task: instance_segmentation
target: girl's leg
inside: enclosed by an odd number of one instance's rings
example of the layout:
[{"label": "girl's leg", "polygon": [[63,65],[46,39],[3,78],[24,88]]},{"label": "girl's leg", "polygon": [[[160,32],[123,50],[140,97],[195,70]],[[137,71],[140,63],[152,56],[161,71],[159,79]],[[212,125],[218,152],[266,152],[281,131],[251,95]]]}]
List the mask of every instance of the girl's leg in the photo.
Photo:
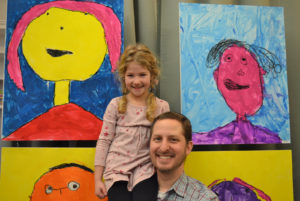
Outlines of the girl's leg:
[{"label": "girl's leg", "polygon": [[143,181],[142,181],[135,186],[132,192],[132,201],[157,201],[158,187],[157,177],[156,174],[150,178]]},{"label": "girl's leg", "polygon": [[131,192],[128,191],[127,186],[128,182],[126,181],[118,181],[117,183],[116,181],[108,191],[108,200],[111,201],[131,201]]}]

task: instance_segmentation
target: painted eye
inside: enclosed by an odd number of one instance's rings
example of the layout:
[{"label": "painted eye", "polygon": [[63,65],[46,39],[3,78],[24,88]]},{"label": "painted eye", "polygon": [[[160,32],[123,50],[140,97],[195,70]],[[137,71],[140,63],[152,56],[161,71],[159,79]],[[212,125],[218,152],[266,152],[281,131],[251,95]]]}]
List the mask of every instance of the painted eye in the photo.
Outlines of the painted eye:
[{"label": "painted eye", "polygon": [[50,194],[54,191],[53,190],[52,186],[48,185],[46,185],[45,188],[45,192],[46,194]]},{"label": "painted eye", "polygon": [[77,191],[75,190],[79,189],[80,185],[79,183],[72,181],[68,183],[68,188],[73,191]]},{"label": "painted eye", "polygon": [[232,55],[231,54],[227,54],[224,58],[224,61],[227,62],[231,62],[232,60]]},{"label": "painted eye", "polygon": [[242,57],[241,60],[241,64],[246,65],[247,65],[247,59],[244,57]]}]

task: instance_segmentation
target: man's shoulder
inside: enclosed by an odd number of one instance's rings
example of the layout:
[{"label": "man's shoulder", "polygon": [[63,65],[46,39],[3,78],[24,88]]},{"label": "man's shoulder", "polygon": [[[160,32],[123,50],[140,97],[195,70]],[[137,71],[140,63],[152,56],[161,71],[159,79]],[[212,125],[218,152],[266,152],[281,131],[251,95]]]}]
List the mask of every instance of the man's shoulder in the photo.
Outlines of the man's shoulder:
[{"label": "man's shoulder", "polygon": [[206,187],[202,182],[189,176],[186,176],[187,180],[187,184],[189,185],[189,188],[191,188],[195,189],[200,190],[202,189],[212,191]]},{"label": "man's shoulder", "polygon": [[187,176],[186,175],[187,181],[187,187],[186,192],[189,193],[189,192],[192,193],[193,191],[194,196],[198,198],[200,198],[196,200],[202,201],[213,200],[217,201],[218,199],[215,193],[210,189],[206,186],[200,181],[191,177]]}]

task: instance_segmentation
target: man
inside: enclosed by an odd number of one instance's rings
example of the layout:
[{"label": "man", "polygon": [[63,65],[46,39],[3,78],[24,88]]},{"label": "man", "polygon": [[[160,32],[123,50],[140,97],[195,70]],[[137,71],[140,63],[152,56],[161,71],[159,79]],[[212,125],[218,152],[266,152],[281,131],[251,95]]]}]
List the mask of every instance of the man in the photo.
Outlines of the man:
[{"label": "man", "polygon": [[199,181],[196,180],[184,174],[184,162],[187,156],[192,150],[193,144],[191,140],[192,138],[192,130],[190,122],[186,117],[180,114],[172,112],[168,112],[160,115],[154,119],[151,129],[150,150],[150,154],[153,165],[157,168],[157,176],[159,188],[158,191],[158,200],[161,201],[217,201],[218,199],[216,195]]}]

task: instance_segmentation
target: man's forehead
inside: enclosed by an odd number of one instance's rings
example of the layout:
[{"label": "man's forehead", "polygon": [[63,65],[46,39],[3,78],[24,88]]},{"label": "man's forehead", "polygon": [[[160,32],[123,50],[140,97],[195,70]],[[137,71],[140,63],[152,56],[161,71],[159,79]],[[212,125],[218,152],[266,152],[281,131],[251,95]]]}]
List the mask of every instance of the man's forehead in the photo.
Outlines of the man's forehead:
[{"label": "man's forehead", "polygon": [[177,121],[179,120],[171,119],[162,119],[157,121],[156,121],[153,127],[153,134],[155,134],[155,132],[160,131],[169,132],[177,130],[176,131],[180,130],[183,135],[183,130],[181,122]]}]

